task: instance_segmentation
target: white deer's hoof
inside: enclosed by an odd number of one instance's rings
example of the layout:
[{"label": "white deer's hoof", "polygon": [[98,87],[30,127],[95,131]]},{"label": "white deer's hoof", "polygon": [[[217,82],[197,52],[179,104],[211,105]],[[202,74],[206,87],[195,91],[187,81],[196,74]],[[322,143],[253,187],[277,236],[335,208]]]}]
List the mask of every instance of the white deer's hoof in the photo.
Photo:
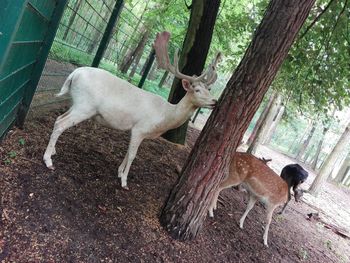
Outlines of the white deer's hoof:
[{"label": "white deer's hoof", "polygon": [[55,171],[55,168],[52,164],[51,166],[47,166],[48,169],[53,171],[54,169]]},{"label": "white deer's hoof", "polygon": [[130,188],[127,186],[122,186],[122,188],[123,190],[130,191]]}]

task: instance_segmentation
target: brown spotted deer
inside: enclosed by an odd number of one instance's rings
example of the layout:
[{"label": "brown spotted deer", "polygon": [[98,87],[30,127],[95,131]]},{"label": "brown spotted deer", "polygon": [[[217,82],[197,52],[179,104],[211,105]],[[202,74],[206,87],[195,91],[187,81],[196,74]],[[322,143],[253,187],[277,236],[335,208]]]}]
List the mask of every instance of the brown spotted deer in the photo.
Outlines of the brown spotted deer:
[{"label": "brown spotted deer", "polygon": [[257,200],[261,201],[266,205],[267,213],[265,230],[263,236],[264,245],[267,246],[268,233],[273,213],[276,207],[283,204],[287,204],[290,198],[290,188],[294,186],[294,182],[291,180],[284,180],[279,176],[270,168],[266,165],[265,161],[257,158],[250,154],[237,152],[233,155],[231,163],[229,167],[229,174],[220,185],[215,193],[209,208],[209,216],[213,218],[214,214],[213,212],[217,207],[217,202],[220,192],[224,189],[242,184],[249,193],[249,199],[247,207],[239,222],[240,229],[242,228],[246,217],[249,212],[253,207]]},{"label": "brown spotted deer", "polygon": [[218,101],[209,93],[209,86],[214,83],[217,77],[216,68],[220,58],[219,53],[205,72],[199,76],[190,76],[180,73],[178,66],[178,56],[176,51],[173,66],[170,62],[168,54],[168,44],[171,33],[163,32],[157,35],[154,46],[159,67],[169,71],[182,81],[182,86],[188,92],[178,104],[171,104],[159,96],[138,88],[104,70],[90,67],[82,67],[73,71],[66,80],[58,96],[64,95],[69,92],[72,98],[72,106],[67,112],[57,118],[46,150],[43,157],[44,162],[49,169],[54,169],[51,157],[56,153],[55,146],[60,135],[69,128],[85,120],[92,118],[101,124],[119,130],[131,130],[131,137],[128,149],[124,159],[118,169],[118,175],[121,179],[121,186],[127,190],[127,176],[131,165],[136,155],[139,146],[144,139],[158,137],[166,131],[180,126],[189,118],[198,107],[213,108]]}]

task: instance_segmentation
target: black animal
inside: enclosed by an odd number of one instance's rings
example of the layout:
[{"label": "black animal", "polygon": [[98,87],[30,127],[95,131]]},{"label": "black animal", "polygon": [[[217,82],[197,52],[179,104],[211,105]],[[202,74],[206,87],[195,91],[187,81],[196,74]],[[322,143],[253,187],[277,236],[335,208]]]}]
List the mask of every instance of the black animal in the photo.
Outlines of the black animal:
[{"label": "black animal", "polygon": [[282,178],[287,182],[289,190],[288,193],[288,200],[285,204],[281,212],[279,213],[281,214],[283,213],[288,203],[291,199],[291,195],[290,191],[292,187],[293,189],[295,200],[297,203],[301,197],[303,193],[302,190],[298,189],[299,186],[306,180],[308,176],[308,172],[304,169],[298,164],[289,164],[282,169],[281,174],[281,178]]}]

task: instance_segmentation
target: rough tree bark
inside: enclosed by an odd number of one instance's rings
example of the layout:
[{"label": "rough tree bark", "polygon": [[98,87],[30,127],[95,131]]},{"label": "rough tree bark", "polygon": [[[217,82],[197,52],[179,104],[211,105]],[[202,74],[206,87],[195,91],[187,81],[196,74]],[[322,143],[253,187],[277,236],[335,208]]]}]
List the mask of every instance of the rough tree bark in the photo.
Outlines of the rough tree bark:
[{"label": "rough tree bark", "polygon": [[258,128],[254,139],[250,145],[247,150],[248,153],[250,153],[254,154],[256,151],[259,144],[261,144],[264,140],[266,132],[271,125],[274,117],[276,113],[278,104],[279,96],[280,95],[276,94],[273,99],[271,106],[268,110],[268,111],[259,128]]},{"label": "rough tree bark", "polygon": [[[179,62],[179,68],[181,72],[187,75],[200,75],[204,68],[212,37],[214,27],[221,0],[192,0],[190,19]],[[183,125],[176,129],[167,132],[162,136],[171,142],[184,144],[185,142],[188,124],[187,120]],[[183,98],[186,93],[182,86],[181,81],[175,78],[169,96],[169,102],[176,104]]]},{"label": "rough tree bark", "polygon": [[172,237],[184,240],[194,238],[200,229],[206,216],[208,207],[214,193],[224,176],[232,156],[240,142],[242,137],[261,101],[287,54],[297,34],[305,20],[315,0],[296,0],[292,1],[272,0],[267,8],[263,19],[258,27],[250,44],[242,60],[229,81],[219,101],[218,105],[214,110],[199,137],[189,157],[182,170],[180,178],[171,193],[162,211],[160,219],[161,223]]},{"label": "rough tree bark", "polygon": [[272,106],[272,104],[275,98],[276,94],[274,91],[270,96],[268,101],[265,107],[259,117],[255,125],[253,130],[248,139],[246,143],[249,147],[250,146],[256,137],[259,128],[260,128]]},{"label": "rough tree bark", "polygon": [[317,196],[320,192],[325,181],[326,181],[330,174],[334,163],[339,155],[340,152],[344,151],[350,139],[350,122],[338,141],[336,145],[331,153],[327,158],[324,163],[319,173],[314,180],[309,189],[309,192],[313,195]]}]

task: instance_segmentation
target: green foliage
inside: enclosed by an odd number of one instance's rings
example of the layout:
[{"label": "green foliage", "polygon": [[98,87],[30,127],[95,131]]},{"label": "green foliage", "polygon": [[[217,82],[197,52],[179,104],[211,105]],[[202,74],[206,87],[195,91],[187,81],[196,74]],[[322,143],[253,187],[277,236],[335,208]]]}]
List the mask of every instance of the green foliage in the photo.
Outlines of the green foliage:
[{"label": "green foliage", "polygon": [[25,144],[25,139],[21,138],[19,140],[19,144],[22,146],[26,145]]},{"label": "green foliage", "polygon": [[329,1],[319,0],[301,31],[301,34],[294,45],[278,76],[275,81],[275,86],[283,90],[287,97],[295,102],[302,111],[318,112],[324,115],[329,115],[333,108],[341,109],[350,102],[349,73],[349,65],[350,57],[349,46],[350,42],[349,29],[349,18],[350,4],[347,0],[339,1],[334,1],[317,22],[307,32],[306,29],[325,7]]},{"label": "green foliage", "polygon": [[[345,0],[334,1],[312,26],[313,22],[327,6],[330,0],[317,0],[314,7],[273,84],[273,88],[283,93],[286,110],[281,124],[272,140],[272,144],[281,150],[293,153],[297,149],[296,145],[300,142],[302,133],[307,125],[306,119],[318,118],[320,124],[315,136],[320,133],[322,126],[339,127],[332,114],[335,109],[340,109],[350,103],[349,74],[350,49],[349,22],[350,2]],[[134,0],[127,0],[113,37],[100,66],[105,69],[125,79],[129,77],[120,74],[116,65],[122,60],[127,51],[135,46],[140,38],[142,30],[146,28],[150,29],[150,37],[135,76],[130,81],[137,86],[140,79],[139,72],[149,53],[155,33],[165,30],[172,32],[170,51],[172,57],[176,46],[181,48],[186,32],[190,13],[183,0],[148,0],[144,1]],[[219,97],[233,71],[243,56],[256,28],[260,22],[269,1],[265,0],[240,0],[236,1],[226,0],[221,3],[208,58],[212,58],[217,51],[223,51],[224,59],[219,68],[219,78],[212,90],[215,96]],[[108,10],[104,8],[101,1],[89,0],[92,6],[101,13],[97,14],[87,5],[82,5],[79,11],[94,27],[86,25],[86,22],[77,16],[65,41],[61,40],[66,27],[60,28],[50,54],[51,58],[62,60],[81,65],[90,65],[95,51],[87,52],[92,40],[97,45],[101,36],[97,30],[103,32],[106,24],[100,16],[108,18]],[[147,82],[143,88],[167,98],[169,90],[165,88],[158,88],[158,82],[163,71],[157,71],[154,80]],[[62,19],[62,24],[67,24],[72,14],[71,9],[67,8]],[[256,114],[249,128],[250,131],[259,114]],[[114,0],[105,0],[109,6],[113,6]],[[69,4],[72,8],[77,1],[72,0]]]}]

